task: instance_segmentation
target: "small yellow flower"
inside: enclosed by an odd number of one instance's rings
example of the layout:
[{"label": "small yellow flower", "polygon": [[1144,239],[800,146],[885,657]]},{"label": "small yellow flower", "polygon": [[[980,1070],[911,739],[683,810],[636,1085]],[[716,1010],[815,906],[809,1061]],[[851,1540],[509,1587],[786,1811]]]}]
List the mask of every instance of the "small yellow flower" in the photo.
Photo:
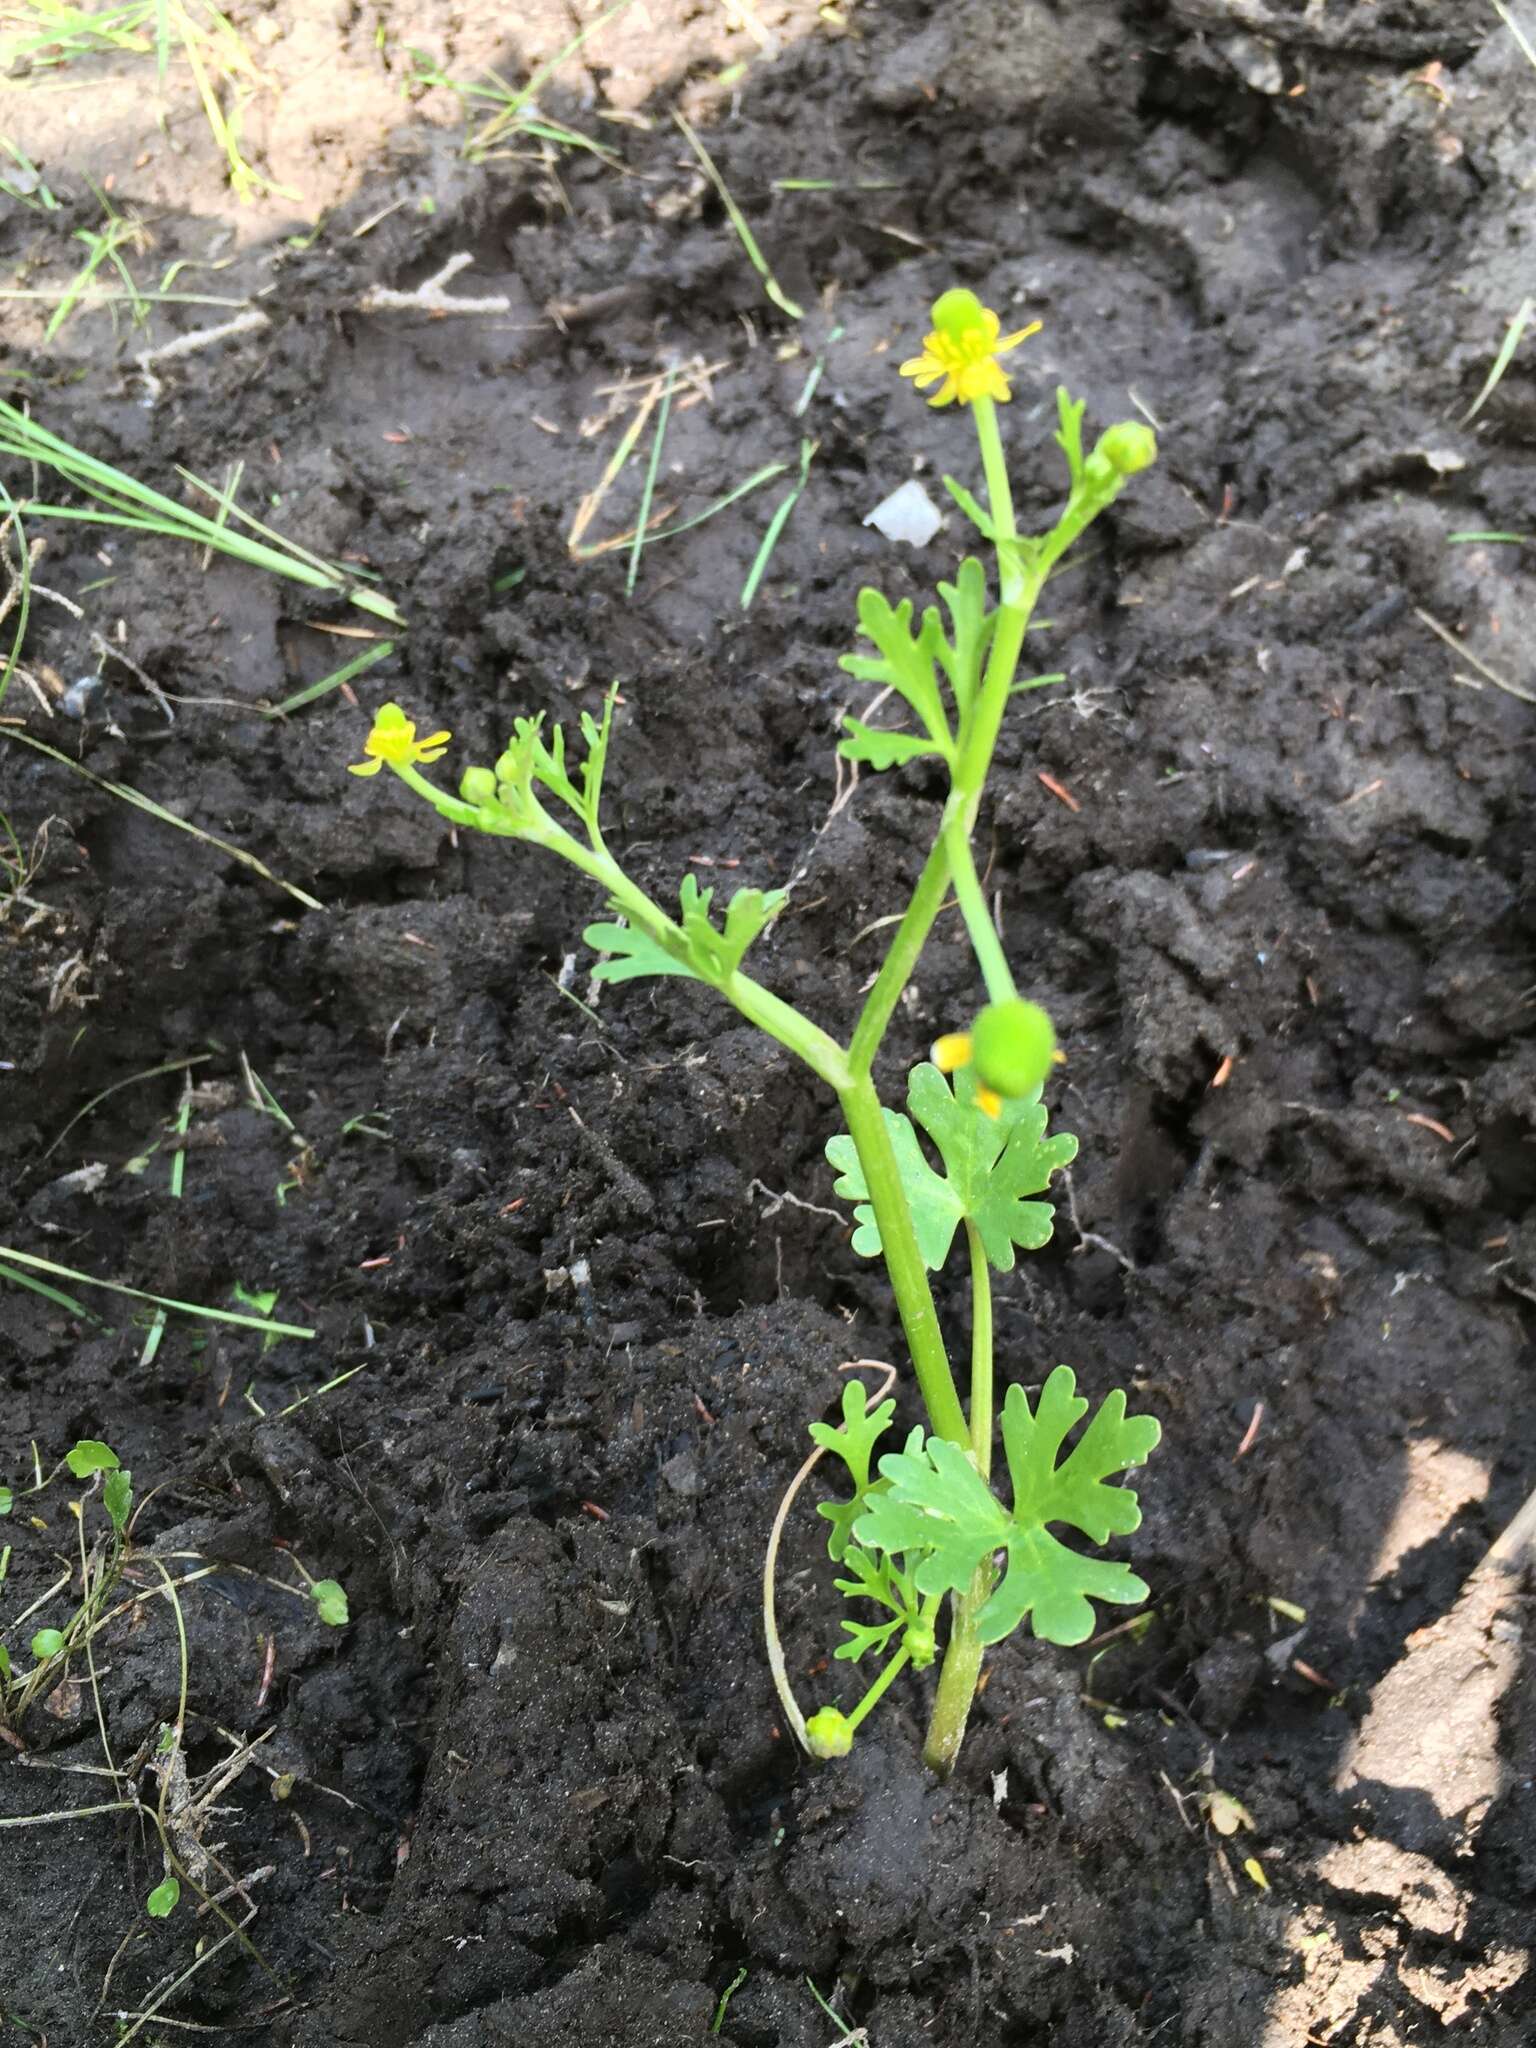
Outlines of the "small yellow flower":
[{"label": "small yellow flower", "polygon": [[[973,1038],[968,1032],[942,1034],[931,1049],[932,1063],[943,1073],[947,1075],[972,1066]],[[988,1117],[996,1119],[1001,1112],[1002,1100],[998,1094],[978,1081],[976,1088],[976,1103]]]},{"label": "small yellow flower", "polygon": [[1012,397],[1008,377],[997,360],[1040,330],[1041,321],[1003,337],[999,315],[983,306],[972,292],[956,289],[942,295],[931,308],[935,328],[926,336],[922,354],[900,364],[900,375],[912,377],[920,391],[937,382],[940,388],[927,402],[936,407],[956,401],[967,405],[983,397],[1006,403]]},{"label": "small yellow flower", "polygon": [[362,763],[349,764],[349,772],[361,776],[375,776],[386,762],[398,766],[432,763],[441,757],[452,734],[444,729],[417,741],[415,723],[407,718],[398,704],[391,702],[381,706],[376,715],[373,726],[364,744],[364,752],[369,758]]}]

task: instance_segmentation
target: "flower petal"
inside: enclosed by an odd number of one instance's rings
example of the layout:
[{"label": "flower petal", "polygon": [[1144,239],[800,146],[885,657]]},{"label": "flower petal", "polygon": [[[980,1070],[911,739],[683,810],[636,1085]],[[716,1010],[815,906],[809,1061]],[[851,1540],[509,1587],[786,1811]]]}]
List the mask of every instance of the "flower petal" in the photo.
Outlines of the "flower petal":
[{"label": "flower petal", "polygon": [[360,764],[348,764],[348,772],[358,776],[372,776],[380,772],[383,764],[382,759],[377,757]]},{"label": "flower petal", "polygon": [[932,1063],[943,1073],[953,1073],[969,1064],[972,1052],[972,1041],[969,1032],[943,1034],[935,1041],[931,1050]]}]

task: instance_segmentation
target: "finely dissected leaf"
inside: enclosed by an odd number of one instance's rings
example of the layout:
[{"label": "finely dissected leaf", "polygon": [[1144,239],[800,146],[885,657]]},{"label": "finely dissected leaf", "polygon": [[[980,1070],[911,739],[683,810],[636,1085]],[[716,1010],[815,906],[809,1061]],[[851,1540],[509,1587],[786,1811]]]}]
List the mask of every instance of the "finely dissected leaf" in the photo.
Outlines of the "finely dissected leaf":
[{"label": "finely dissected leaf", "polygon": [[1057,388],[1058,411],[1060,426],[1055,438],[1067,459],[1073,486],[1077,484],[1081,476],[1084,464],[1082,448],[1082,424],[1087,401],[1072,401],[1064,385]]},{"label": "finely dissected leaf", "polygon": [[938,612],[929,608],[916,635],[912,632],[913,603],[907,598],[893,608],[881,593],[867,587],[859,592],[858,609],[861,630],[879,648],[879,660],[857,655],[843,656],[839,665],[857,678],[886,685],[902,697],[916,714],[937,751],[952,759],[954,747],[935,672],[935,664],[944,639]]},{"label": "finely dissected leaf", "polygon": [[855,1546],[849,1548],[842,1562],[852,1576],[833,1581],[846,1598],[869,1599],[889,1612],[891,1619],[870,1626],[844,1617],[840,1625],[851,1639],[837,1647],[833,1654],[836,1659],[856,1662],[872,1649],[883,1654],[894,1635],[919,1621],[919,1599],[911,1578],[897,1566],[894,1556],[876,1556]]},{"label": "finely dissected leaf", "polygon": [[346,1626],[350,1618],[347,1595],[339,1582],[328,1579],[313,1582],[309,1590],[319,1618],[326,1626],[339,1627]]},{"label": "finely dissected leaf", "polygon": [[961,715],[968,709],[980,680],[982,663],[995,626],[995,615],[988,614],[986,573],[979,559],[967,556],[962,562],[953,585],[941,582],[937,589],[950,615],[952,634],[948,642],[941,640],[937,654],[948,676]]},{"label": "finely dissected leaf", "polygon": [[845,759],[862,762],[879,772],[923,756],[943,756],[943,751],[932,740],[919,735],[874,728],[851,716],[845,716],[843,723],[848,736],[839,743],[838,752]]},{"label": "finely dissected leaf", "polygon": [[747,950],[788,901],[787,890],[764,891],[749,886],[735,891],[726,909],[723,931],[714,927],[708,914],[714,891],[700,888],[694,876],[685,877],[680,889],[681,923],[689,941],[691,957],[697,970],[712,981],[721,982],[738,968]]},{"label": "finely dissected leaf", "polygon": [[617,982],[647,975],[681,975],[721,987],[737,969],[749,947],[789,900],[787,890],[765,891],[750,887],[735,891],[726,908],[723,930],[713,924],[710,912],[714,889],[701,889],[695,877],[685,876],[680,888],[679,935],[664,940],[626,925],[604,923],[591,925],[582,934],[587,945],[615,957],[601,961],[593,971],[598,979]]},{"label": "finely dissected leaf", "polygon": [[952,477],[945,475],[942,479],[943,485],[959,508],[984,537],[996,543],[997,535],[994,522],[973,494]]},{"label": "finely dissected leaf", "polygon": [[110,1520],[120,1535],[125,1530],[132,1505],[133,1495],[130,1472],[124,1468],[109,1473],[103,1485],[103,1503]]},{"label": "finely dissected leaf", "polygon": [[1028,1616],[1035,1636],[1065,1645],[1084,1641],[1094,1629],[1093,1599],[1131,1605],[1147,1598],[1147,1585],[1126,1565],[1075,1553],[1048,1531],[1048,1523],[1064,1523],[1099,1543],[1140,1526],[1140,1508],[1134,1491],[1107,1484],[1109,1475],[1145,1463],[1161,1432],[1151,1417],[1126,1418],[1123,1392],[1108,1394],[1078,1445],[1058,1464],[1062,1442],[1090,1405],[1075,1394],[1075,1376],[1060,1366],[1049,1376],[1033,1414],[1022,1386],[1010,1386],[1000,1424],[1014,1493],[1012,1511],[1004,1510],[962,1448],[937,1437],[881,1458],[879,1468],[890,1488],[872,1494],[853,1531],[859,1546],[911,1554],[927,1548],[911,1576],[922,1595],[968,1590],[977,1571],[999,1550],[1006,1552],[1004,1577],[978,1614],[982,1642],[1001,1641]]},{"label": "finely dissected leaf", "polygon": [[889,1398],[868,1410],[866,1391],[861,1381],[852,1378],[844,1387],[842,1402],[843,1423],[835,1427],[819,1421],[810,1425],[809,1434],[819,1449],[840,1459],[847,1469],[855,1491],[849,1502],[821,1502],[817,1511],[834,1525],[827,1549],[833,1561],[841,1561],[848,1545],[852,1522],[860,1510],[870,1483],[870,1467],[874,1444],[889,1426],[895,1411],[895,1401]]},{"label": "finely dissected leaf", "polygon": [[701,978],[690,965],[668,953],[658,941],[637,927],[614,923],[595,923],[585,928],[582,935],[585,945],[609,957],[601,959],[593,969],[594,979],[617,983],[645,976],[675,975],[690,978]]},{"label": "finely dissected leaf", "polygon": [[117,1470],[119,1458],[106,1444],[98,1440],[79,1440],[66,1455],[66,1463],[71,1473],[78,1479],[84,1479],[97,1472]]},{"label": "finely dissected leaf", "polygon": [[[935,1066],[923,1062],[909,1076],[908,1101],[911,1114],[934,1141],[946,1171],[941,1175],[928,1163],[911,1119],[887,1108],[885,1115],[924,1261],[933,1271],[944,1265],[958,1224],[967,1218],[977,1226],[989,1262],[999,1271],[1012,1270],[1015,1247],[1037,1250],[1049,1241],[1055,1217],[1050,1203],[1028,1199],[1046,1189],[1053,1173],[1075,1158],[1078,1141],[1068,1133],[1044,1138],[1047,1112],[1038,1097],[1003,1103],[995,1118],[977,1104],[974,1078],[968,1069],[960,1070],[954,1090]],[[853,1249],[866,1257],[878,1254],[882,1243],[852,1139],[842,1134],[828,1142],[826,1156],[839,1173],[835,1191],[858,1204]]]}]

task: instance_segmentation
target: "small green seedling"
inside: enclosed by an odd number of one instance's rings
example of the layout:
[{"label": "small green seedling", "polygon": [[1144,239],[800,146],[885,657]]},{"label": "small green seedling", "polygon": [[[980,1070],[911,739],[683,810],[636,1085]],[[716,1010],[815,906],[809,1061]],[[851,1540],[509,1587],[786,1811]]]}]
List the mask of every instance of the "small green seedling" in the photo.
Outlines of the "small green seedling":
[{"label": "small green seedling", "polygon": [[347,1595],[339,1582],[328,1579],[313,1582],[309,1590],[319,1618],[327,1626],[340,1628],[347,1625],[350,1618]]},{"label": "small green seedling", "polygon": [[[77,1440],[57,1467],[45,1475],[34,1450],[35,1480],[24,1497],[42,1494],[65,1472],[88,1487],[86,1493],[72,1505],[79,1522],[79,1600],[61,1621],[42,1624],[26,1640],[32,1663],[20,1669],[10,1648],[0,1640],[0,1728],[17,1731],[31,1708],[48,1697],[66,1677],[73,1659],[86,1653],[107,1612],[111,1596],[120,1581],[129,1550],[129,1527],[134,1505],[132,1478],[110,1446],[96,1439]],[[70,1601],[71,1573],[64,1574],[43,1601],[34,1602],[17,1624],[45,1604],[57,1613],[58,1606]],[[107,1528],[88,1546],[85,1520],[87,1505],[94,1493],[107,1517]],[[0,1487],[0,1513],[13,1513],[16,1497],[14,1488]]]},{"label": "small green seedling", "polygon": [[[1050,1016],[1019,992],[983,892],[970,845],[1004,717],[1013,696],[1058,678],[1019,674],[1026,634],[1047,581],[1068,549],[1158,452],[1149,427],[1121,421],[1085,451],[1082,404],[1058,390],[1056,443],[1069,471],[1066,502],[1048,531],[1028,535],[1018,526],[997,408],[1012,396],[1003,361],[1039,324],[1011,333],[967,290],[939,298],[922,351],[900,367],[935,404],[968,407],[977,429],[986,501],[948,476],[944,487],[993,557],[966,556],[923,614],[870,588],[858,594],[858,626],[872,650],[846,655],[842,667],[901,706],[899,724],[847,717],[840,754],[876,773],[921,760],[949,784],[934,845],[846,1043],[748,974],[746,956],[785,908],[787,891],[740,888],[726,902],[685,875],[674,912],[638,886],[608,847],[599,815],[618,689],[597,717],[581,714],[579,766],[560,728],[522,717],[495,764],[465,769],[455,798],[422,773],[447,750],[446,730],[422,736],[398,704],[380,708],[354,774],[390,770],[453,827],[530,843],[565,860],[605,892],[613,916],[586,928],[600,982],[675,976],[706,984],[835,1092],[846,1128],[826,1145],[839,1193],[854,1204],[854,1252],[884,1260],[929,1422],[877,1457],[896,1405],[849,1383],[839,1425],[812,1424],[813,1450],[776,1520],[765,1567],[764,1610],[771,1665],[790,1727],[817,1757],[846,1755],[862,1722],[901,1674],[940,1665],[924,1756],[941,1775],[954,1766],[986,1649],[1024,1626],[1052,1643],[1079,1644],[1094,1631],[1094,1603],[1140,1603],[1148,1588],[1124,1563],[1084,1554],[1059,1531],[1097,1547],[1138,1528],[1138,1500],[1116,1477],[1144,1463],[1160,1435],[1155,1419],[1127,1416],[1124,1394],[1108,1392],[1071,1448],[1067,1440],[1090,1413],[1067,1366],[1051,1371],[1035,1399],[1015,1380],[995,1419],[992,1278],[1051,1238],[1050,1180],[1077,1152],[1071,1135],[1049,1135],[1043,1092],[1058,1055]],[[837,1589],[853,1605],[834,1658],[841,1669],[870,1658],[881,1667],[857,1705],[801,1715],[773,1625],[772,1572],[787,1504],[816,1461],[839,1462],[852,1490],[821,1505]],[[909,1072],[905,1113],[881,1104],[872,1068],[949,892],[954,892],[986,995],[969,1029],[946,1032]],[[969,1404],[962,1404],[930,1284],[964,1234],[972,1300]],[[990,1483],[997,1421],[1009,1475],[1005,1498]]]}]

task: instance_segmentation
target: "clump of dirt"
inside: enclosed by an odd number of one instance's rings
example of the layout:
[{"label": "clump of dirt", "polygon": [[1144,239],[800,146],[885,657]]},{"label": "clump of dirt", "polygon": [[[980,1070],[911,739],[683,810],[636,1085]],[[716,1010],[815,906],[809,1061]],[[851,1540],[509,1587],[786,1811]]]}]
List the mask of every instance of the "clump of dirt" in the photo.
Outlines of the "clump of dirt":
[{"label": "clump of dirt", "polygon": [[[268,1293],[313,1342],[171,1317],[156,1347],[127,1310],[0,1293],[8,1470],[103,1437],[150,1490],[138,1537],[186,1584],[189,1771],[262,1739],[206,1837],[257,1909],[247,1935],[199,1958],[191,1902],[153,1923],[154,1831],[130,1814],[6,1829],[7,2017],[54,2041],[105,2042],[147,2010],[297,2048],[679,2043],[821,2048],[836,2035],[806,1981],[877,2048],[977,2041],[1235,2047],[1530,2038],[1533,1722],[1528,1685],[1504,1690],[1479,1802],[1406,1833],[1377,1713],[1408,1645],[1445,1613],[1536,1472],[1527,1320],[1536,1285],[1526,581],[1520,547],[1452,535],[1524,530],[1536,516],[1532,384],[1521,355],[1468,419],[1523,282],[1536,92],[1498,19],[1398,0],[1355,10],[1132,0],[700,10],[649,0],[599,28],[540,91],[540,113],[600,145],[560,148],[534,134],[470,163],[451,95],[407,84],[420,46],[452,74],[529,78],[573,33],[566,11],[417,5],[231,13],[262,51],[249,148],[298,197],[233,208],[191,95],[162,134],[119,60],[95,60],[107,97],[16,95],[21,140],[57,206],[27,193],[0,223],[13,300],[11,371],[43,420],[163,488],[243,462],[242,501],[316,552],[374,570],[413,625],[383,664],[280,721],[269,708],[360,650],[319,595],[111,531],[43,521],[32,612],[0,752],[0,805],[32,860],[0,923],[0,1241],[183,1303]],[[840,785],[833,756],[858,584],[924,601],[965,536],[904,553],[861,522],[897,483],[975,467],[965,418],[923,410],[893,373],[949,282],[1043,317],[1006,415],[1026,514],[1054,503],[1053,386],[1156,421],[1163,453],[1054,588],[1038,664],[1068,680],[1018,703],[980,835],[1010,950],[1068,1046],[1057,1121],[1082,1141],[1054,1243],[999,1290],[1003,1374],[1033,1385],[1058,1361],[1163,1420],[1133,1555],[1154,1590],[1148,1625],[1071,1653],[1021,1641],[995,1652],[960,1772],[941,1788],[920,1769],[921,1682],[903,1680],[844,1766],[809,1766],[776,1723],[754,1598],[765,1528],[849,1354],[900,1355],[886,1296],[829,1213],[831,1106],[781,1055],[686,985],[591,990],[574,879],[519,849],[456,838],[394,786],[344,776],[384,694],[487,759],[522,712],[572,720],[618,678],[612,843],[662,896],[686,873],[794,889],[760,956],[766,980],[844,1030],[939,815],[922,769]],[[7,1820],[98,1802],[65,1768],[134,1759],[179,1712],[177,1628],[146,1557],[140,1603],[99,1644],[101,1728],[89,1686],[29,1720],[0,1785]],[[739,603],[776,487],[644,551],[632,597],[622,549],[578,559],[566,538],[646,386],[677,377],[656,496],[680,520],[814,439],[809,477],[750,609]],[[145,332],[81,311],[45,346],[42,326],[100,213],[89,168],[173,264],[263,321],[179,356],[154,352],[230,311],[159,303]],[[836,1696],[835,1621],[808,1515],[789,1540],[785,1645],[803,1693]],[[975,1003],[964,935],[944,920],[892,1039],[885,1083]],[[58,1579],[74,1525],[51,1489],[10,1519],[9,1618]],[[670,115],[687,108],[803,320],[776,311]],[[622,536],[638,510],[642,458],[606,492],[586,539]],[[121,800],[125,784],[263,862],[276,881]],[[395,303],[466,254],[439,289],[494,305],[467,315]],[[326,1628],[302,1575],[342,1581],[352,1621]],[[98,666],[92,632],[116,650],[80,720],[58,692]],[[1217,1790],[1252,1820],[1229,1838],[1209,1824]]]}]

